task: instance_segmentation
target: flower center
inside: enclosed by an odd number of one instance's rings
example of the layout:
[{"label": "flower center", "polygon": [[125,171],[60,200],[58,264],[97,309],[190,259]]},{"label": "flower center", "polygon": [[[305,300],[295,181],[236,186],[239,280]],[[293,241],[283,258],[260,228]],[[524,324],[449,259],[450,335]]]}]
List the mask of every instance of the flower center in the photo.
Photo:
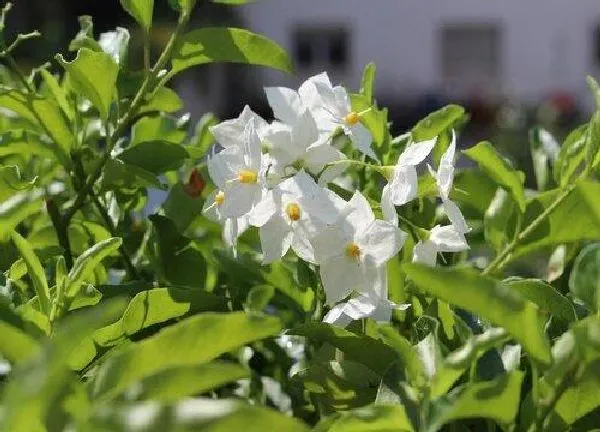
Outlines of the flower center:
[{"label": "flower center", "polygon": [[348,126],[353,126],[359,123],[360,121],[360,117],[358,113],[354,111],[351,112],[345,116],[344,121]]},{"label": "flower center", "polygon": [[246,184],[251,184],[257,183],[258,177],[258,175],[256,171],[248,170],[243,170],[238,173],[238,178],[239,182]]},{"label": "flower center", "polygon": [[225,195],[223,191],[219,191],[216,195],[215,198],[215,202],[217,206],[219,206],[223,203],[225,199]]},{"label": "flower center", "polygon": [[288,217],[293,221],[297,221],[300,219],[301,215],[301,210],[298,204],[296,203],[291,203],[286,206],[286,207],[285,211]]},{"label": "flower center", "polygon": [[360,257],[361,251],[359,246],[355,243],[349,243],[346,247],[345,252],[347,257],[354,259],[358,259]]}]

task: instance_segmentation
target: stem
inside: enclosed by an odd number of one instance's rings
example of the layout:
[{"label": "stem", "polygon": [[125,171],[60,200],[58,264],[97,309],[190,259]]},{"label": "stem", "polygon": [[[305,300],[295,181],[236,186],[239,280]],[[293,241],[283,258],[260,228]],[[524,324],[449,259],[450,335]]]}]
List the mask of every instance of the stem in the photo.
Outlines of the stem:
[{"label": "stem", "polygon": [[28,93],[34,94],[36,92],[33,88],[19,68],[15,60],[11,56],[6,53],[2,53],[0,56],[2,58],[6,61],[7,65],[12,72],[16,75],[18,79],[26,89]]},{"label": "stem", "polygon": [[535,231],[556,208],[574,191],[577,186],[577,183],[573,183],[565,188],[547,208],[522,231],[517,236],[510,244],[506,246],[502,252],[483,270],[482,274],[486,275],[501,269],[510,261],[511,255],[519,244]]},{"label": "stem", "polygon": [[183,32],[189,19],[189,15],[184,13],[180,17],[178,24],[175,30],[157,61],[145,79],[130,105],[124,116],[119,119],[113,133],[108,136],[105,151],[101,159],[80,191],[75,201],[65,215],[65,220],[69,221],[73,216],[83,205],[86,199],[93,191],[93,186],[100,177],[102,173],[104,166],[109,159],[112,151],[118,140],[121,137],[143,103],[146,95],[157,78],[160,72],[165,66],[169,60],[179,38]]},{"label": "stem", "polygon": [[547,401],[543,401],[541,405],[542,409],[538,412],[532,432],[540,432],[544,430],[544,425],[548,416],[550,415],[557,403],[563,394],[578,377],[585,368],[575,363],[568,372],[567,371],[558,385],[552,392],[550,399]]},{"label": "stem", "polygon": [[[96,194],[92,193],[91,192],[90,197],[96,208],[107,226],[112,237],[118,237],[117,230],[107,210],[101,202]],[[132,278],[136,280],[141,279],[126,248],[123,242],[118,250],[122,258],[125,265],[127,271]]]},{"label": "stem", "polygon": [[143,59],[144,69],[148,71],[149,69],[150,71],[151,64],[150,66],[151,61],[150,54],[150,42],[149,35],[148,33],[144,31],[144,39],[143,44],[144,42],[143,51]]},{"label": "stem", "polygon": [[55,230],[59,244],[63,250],[63,256],[64,256],[67,269],[71,269],[73,265],[73,258],[68,235],[68,224],[64,224],[64,220],[61,216],[58,208],[54,201],[49,198],[46,202],[46,207]]}]

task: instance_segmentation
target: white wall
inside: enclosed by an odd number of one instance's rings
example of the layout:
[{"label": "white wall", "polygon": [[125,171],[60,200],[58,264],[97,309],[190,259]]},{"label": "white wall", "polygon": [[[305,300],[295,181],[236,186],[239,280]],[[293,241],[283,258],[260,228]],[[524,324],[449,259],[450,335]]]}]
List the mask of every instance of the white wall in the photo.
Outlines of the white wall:
[{"label": "white wall", "polygon": [[[291,49],[291,25],[306,23],[346,23],[352,31],[350,46],[351,65],[349,76],[335,76],[336,81],[342,81],[351,86],[358,86],[362,66],[373,60],[378,66],[378,92],[407,94],[437,87],[441,84],[442,74],[438,44],[438,30],[442,23],[463,22],[494,22],[500,24],[502,35],[502,52],[501,93],[526,99],[535,99],[558,87],[581,94],[585,93],[585,75],[600,72],[594,67],[593,48],[593,30],[600,22],[600,3],[596,0],[262,0],[242,7],[240,11],[249,29],[269,36],[287,49]],[[263,71],[263,82],[269,85],[294,85],[300,78],[291,78],[277,72]]]}]

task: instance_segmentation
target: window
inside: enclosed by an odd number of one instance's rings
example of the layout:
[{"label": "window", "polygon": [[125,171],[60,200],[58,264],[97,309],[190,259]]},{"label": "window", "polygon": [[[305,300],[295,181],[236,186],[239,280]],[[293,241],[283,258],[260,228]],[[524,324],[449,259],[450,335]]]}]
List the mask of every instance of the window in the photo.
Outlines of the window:
[{"label": "window", "polygon": [[337,26],[328,26],[326,27],[300,27],[294,30],[293,35],[293,50],[296,62],[299,68],[312,70],[341,69],[346,68],[349,63],[349,54],[348,33],[345,28]]},{"label": "window", "polygon": [[500,82],[501,62],[500,55],[501,33],[498,25],[492,24],[469,24],[455,24],[443,26],[440,32],[441,64],[444,84],[449,89],[463,94],[483,87],[498,86]]}]

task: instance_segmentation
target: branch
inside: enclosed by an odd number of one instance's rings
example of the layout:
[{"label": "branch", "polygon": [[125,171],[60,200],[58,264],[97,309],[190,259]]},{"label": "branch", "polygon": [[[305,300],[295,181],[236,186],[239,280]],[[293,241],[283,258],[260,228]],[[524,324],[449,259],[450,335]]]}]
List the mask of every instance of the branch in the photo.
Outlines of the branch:
[{"label": "branch", "polygon": [[510,244],[506,246],[502,252],[483,270],[482,274],[486,275],[503,268],[510,261],[510,256],[514,251],[518,245],[522,242],[538,228],[545,220],[577,187],[577,183],[572,183],[571,185],[567,186],[545,210],[522,231],[517,236]]},{"label": "branch", "polygon": [[105,152],[79,193],[74,202],[65,215],[65,220],[69,221],[74,215],[83,205],[86,199],[92,192],[93,186],[101,176],[104,166],[109,159],[112,151],[118,140],[123,134],[142,105],[145,97],[161,71],[166,65],[170,58],[178,40],[185,28],[189,19],[189,14],[182,14],[175,30],[157,61],[144,81],[135,96],[128,110],[122,118],[117,121],[117,125],[112,134],[108,137]]}]

